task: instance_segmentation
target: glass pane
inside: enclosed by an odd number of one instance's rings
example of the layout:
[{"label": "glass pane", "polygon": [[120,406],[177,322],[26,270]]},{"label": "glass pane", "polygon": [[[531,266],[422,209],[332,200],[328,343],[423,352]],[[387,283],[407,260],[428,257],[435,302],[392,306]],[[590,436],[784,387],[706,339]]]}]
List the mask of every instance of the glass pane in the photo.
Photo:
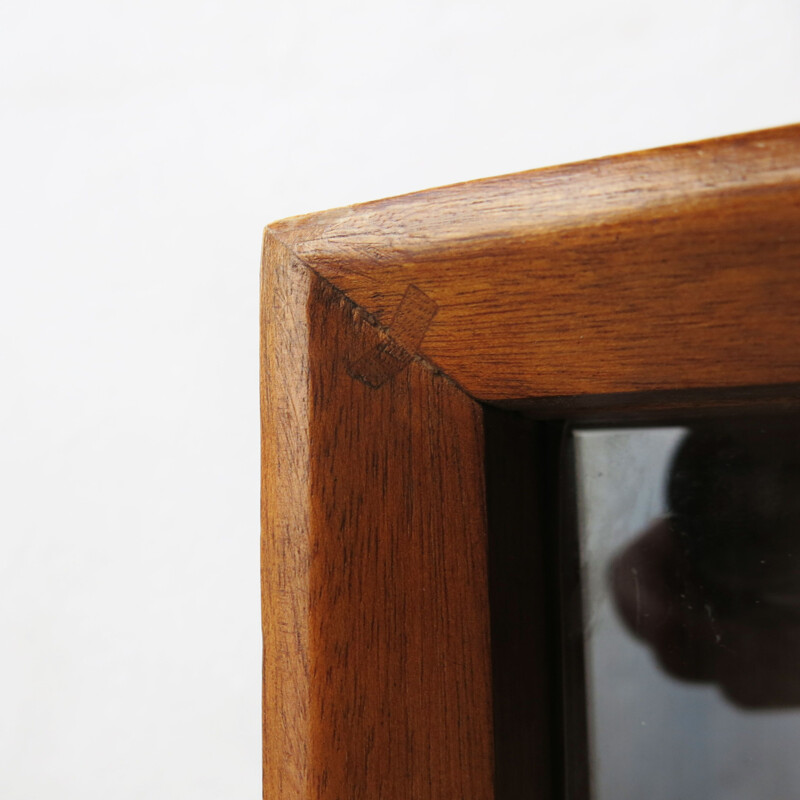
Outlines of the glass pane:
[{"label": "glass pane", "polygon": [[582,621],[577,633],[583,643],[591,795],[596,800],[779,800],[800,796],[800,427],[795,421],[775,418],[706,422],[700,425],[628,429],[576,430],[573,435]]}]

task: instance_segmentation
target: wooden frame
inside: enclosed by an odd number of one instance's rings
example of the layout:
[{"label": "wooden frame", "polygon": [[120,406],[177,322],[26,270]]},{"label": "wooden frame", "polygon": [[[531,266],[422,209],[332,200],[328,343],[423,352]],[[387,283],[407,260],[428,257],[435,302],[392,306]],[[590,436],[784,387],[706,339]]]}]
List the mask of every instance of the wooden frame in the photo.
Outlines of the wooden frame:
[{"label": "wooden frame", "polygon": [[559,796],[559,695],[549,562],[555,511],[550,501],[555,434],[535,419],[629,418],[671,409],[795,408],[800,384],[800,125],[767,131],[468,183],[278,222],[265,230],[262,312],[264,727],[264,797],[273,800],[437,800]]}]

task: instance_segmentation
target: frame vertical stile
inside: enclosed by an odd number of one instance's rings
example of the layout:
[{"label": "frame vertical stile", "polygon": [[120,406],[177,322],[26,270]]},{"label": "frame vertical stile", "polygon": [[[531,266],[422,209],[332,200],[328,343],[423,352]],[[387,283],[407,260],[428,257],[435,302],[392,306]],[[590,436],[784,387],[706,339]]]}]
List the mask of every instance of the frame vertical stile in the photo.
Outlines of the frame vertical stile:
[{"label": "frame vertical stile", "polygon": [[387,335],[369,322],[358,308],[307,267],[268,230],[265,237],[262,306],[263,527],[262,552],[264,654],[264,796],[270,800],[443,800],[491,800],[493,775],[486,522],[482,408],[446,378],[415,360],[376,388],[350,374],[358,360],[387,343]]}]

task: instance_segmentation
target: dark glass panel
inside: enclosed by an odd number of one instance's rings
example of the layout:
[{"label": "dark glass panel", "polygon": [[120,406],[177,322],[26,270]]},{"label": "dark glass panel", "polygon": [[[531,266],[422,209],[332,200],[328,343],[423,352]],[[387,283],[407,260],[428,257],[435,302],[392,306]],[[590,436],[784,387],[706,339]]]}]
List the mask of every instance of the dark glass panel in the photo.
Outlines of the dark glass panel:
[{"label": "dark glass panel", "polygon": [[800,426],[796,420],[747,418],[668,427],[579,430],[572,432],[582,608],[581,629],[565,619],[567,634],[582,638],[589,754],[569,754],[573,764],[587,756],[594,800],[779,800],[800,796]]}]

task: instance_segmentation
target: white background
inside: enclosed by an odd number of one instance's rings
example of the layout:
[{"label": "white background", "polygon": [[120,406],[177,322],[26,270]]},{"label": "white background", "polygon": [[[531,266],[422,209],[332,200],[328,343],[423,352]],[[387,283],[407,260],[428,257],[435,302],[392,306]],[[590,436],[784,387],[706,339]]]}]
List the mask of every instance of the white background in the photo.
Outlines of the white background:
[{"label": "white background", "polygon": [[800,121],[800,2],[792,0],[550,2],[269,2],[4,0],[0,12],[0,545],[0,798],[15,799],[254,798],[260,796],[259,431],[257,396],[257,300],[261,229],[275,218],[451,182],[646,147]]}]

